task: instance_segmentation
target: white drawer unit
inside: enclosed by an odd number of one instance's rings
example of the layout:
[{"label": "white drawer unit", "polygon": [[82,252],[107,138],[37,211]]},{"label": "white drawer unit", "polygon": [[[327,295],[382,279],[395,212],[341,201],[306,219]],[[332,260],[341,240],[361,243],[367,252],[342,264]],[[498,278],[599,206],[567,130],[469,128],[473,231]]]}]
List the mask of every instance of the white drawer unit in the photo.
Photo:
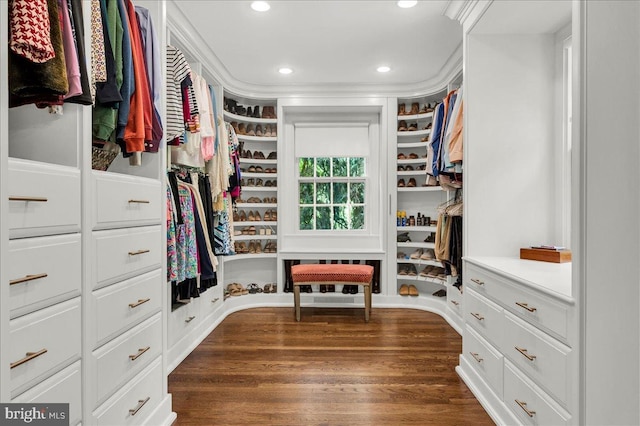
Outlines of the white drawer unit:
[{"label": "white drawer unit", "polygon": [[[512,258],[465,259],[465,287],[464,298],[466,330],[463,339],[464,352],[461,358],[461,374],[471,389],[493,389],[496,395],[485,392],[477,396],[499,422],[508,424],[555,425],[570,424],[577,407],[574,384],[575,370],[571,365],[575,358],[570,343],[574,337],[569,334],[573,315],[571,298],[556,290],[569,287],[565,281],[570,279],[566,268]],[[500,372],[484,370],[501,356],[503,368]],[[484,361],[476,362],[470,352],[489,355],[478,355]]]},{"label": "white drawer unit", "polygon": [[161,312],[101,347],[92,353],[95,360],[95,377],[90,382],[96,387],[97,405],[102,402],[120,386],[124,384],[162,353],[162,333]]},{"label": "white drawer unit", "polygon": [[94,231],[92,235],[93,247],[95,279],[93,283],[95,289],[130,277],[160,267],[163,253],[163,245],[167,243],[161,238],[166,236],[162,234],[160,225],[144,227],[102,231]]},{"label": "white drawer unit", "polygon": [[468,362],[489,385],[498,397],[502,397],[503,391],[503,355],[490,344],[483,339],[480,335],[467,325],[464,330],[463,347],[463,356],[467,358]]},{"label": "white drawer unit", "polygon": [[152,314],[161,310],[163,286],[167,285],[161,279],[161,270],[159,269],[92,292],[95,310],[92,323],[95,328],[96,343],[91,347],[95,347],[114,337]]},{"label": "white drawer unit", "polygon": [[154,410],[160,402],[162,397],[162,368],[161,357],[159,357],[132,380],[93,412],[97,426],[128,426],[144,424],[146,419]]},{"label": "white drawer unit", "polygon": [[192,302],[178,308],[173,311],[169,314],[169,327],[168,346],[171,347],[192,330],[196,328],[197,324],[201,321],[200,314],[200,305],[196,303]]},{"label": "white drawer unit", "polygon": [[75,234],[10,240],[9,245],[8,267],[10,279],[9,295],[10,299],[9,303],[12,318],[19,316],[50,305],[79,295],[81,290],[81,234]]},{"label": "white drawer unit", "polygon": [[536,385],[523,376],[508,360],[505,360],[504,377],[504,400],[505,404],[513,413],[518,420],[524,425],[550,425],[559,426],[569,424],[571,416],[546,395],[538,389]]},{"label": "white drawer unit", "polygon": [[80,230],[81,217],[80,170],[75,168],[41,163],[25,160],[9,159],[8,178],[8,214],[9,234],[10,238],[17,238],[75,232]]},{"label": "white drawer unit", "polygon": [[12,398],[18,395],[35,382],[53,374],[58,369],[80,358],[81,350],[81,319],[80,298],[78,297],[15,319],[10,321],[10,338],[11,344],[8,350],[11,361],[10,365],[11,393]]},{"label": "white drawer unit", "polygon": [[503,315],[503,309],[499,306],[469,289],[465,295],[465,302],[464,307],[465,313],[464,318],[467,324],[469,324],[494,345],[500,348],[503,332],[504,334]]},{"label": "white drawer unit", "polygon": [[463,295],[457,287],[453,286],[449,286],[447,293],[447,299],[448,307],[458,316],[462,317],[463,313]]},{"label": "white drawer unit", "polygon": [[544,334],[527,324],[508,312],[505,315],[504,346],[503,350],[506,356],[526,374],[536,381],[540,386],[557,397],[562,404],[566,404],[568,397],[567,381],[568,365],[568,359],[571,349],[560,343],[556,340]]},{"label": "white drawer unit", "polygon": [[213,287],[202,293],[199,298],[192,301],[199,304],[198,310],[202,318],[202,319],[206,318],[215,311],[222,306],[222,295],[219,294],[216,287]]},{"label": "white drawer unit", "polygon": [[81,360],[76,362],[39,384],[30,389],[11,401],[13,403],[69,403],[69,425],[75,426],[81,421],[82,413],[82,399]]},{"label": "white drawer unit", "polygon": [[93,191],[95,195],[94,229],[159,224],[161,220],[162,202],[161,184],[159,180],[96,171],[92,171]]}]

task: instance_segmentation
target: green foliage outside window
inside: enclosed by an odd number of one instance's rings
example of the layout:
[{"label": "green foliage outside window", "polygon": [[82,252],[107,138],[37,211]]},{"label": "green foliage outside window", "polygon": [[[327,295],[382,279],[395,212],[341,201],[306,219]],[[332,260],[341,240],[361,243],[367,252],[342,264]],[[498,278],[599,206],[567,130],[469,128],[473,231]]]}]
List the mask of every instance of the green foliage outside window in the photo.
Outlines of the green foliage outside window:
[{"label": "green foliage outside window", "polygon": [[299,230],[353,230],[364,229],[365,223],[365,159],[361,157],[307,157],[298,159],[299,177]]}]

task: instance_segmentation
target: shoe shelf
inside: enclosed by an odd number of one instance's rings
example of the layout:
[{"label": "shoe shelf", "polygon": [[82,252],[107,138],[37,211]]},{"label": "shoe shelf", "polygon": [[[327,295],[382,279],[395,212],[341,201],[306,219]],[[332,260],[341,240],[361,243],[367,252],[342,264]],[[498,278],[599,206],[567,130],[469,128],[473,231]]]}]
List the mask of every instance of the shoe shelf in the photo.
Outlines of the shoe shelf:
[{"label": "shoe shelf", "polygon": [[238,227],[259,226],[277,226],[277,221],[250,221],[246,220],[248,221],[234,221],[234,227],[238,228]]},{"label": "shoe shelf", "polygon": [[398,280],[415,281],[422,282],[426,282],[430,283],[437,284],[444,286],[446,285],[446,279],[444,280],[437,278],[426,277],[418,275],[404,275],[398,274],[397,277]]},{"label": "shoe shelf", "polygon": [[436,232],[437,228],[436,226],[397,226],[397,230],[398,232],[405,231],[415,231],[432,232]]},{"label": "shoe shelf", "polygon": [[242,179],[243,178],[261,178],[269,180],[269,179],[273,179],[277,178],[277,173],[251,172],[241,172]]},{"label": "shoe shelf", "polygon": [[407,121],[414,120],[419,120],[428,119],[433,117],[433,112],[429,112],[425,113],[408,115],[398,115],[397,118],[398,121],[403,120]]},{"label": "shoe shelf", "polygon": [[236,203],[237,208],[241,209],[250,208],[262,208],[260,207],[269,208],[277,208],[277,203]]},{"label": "shoe shelf", "polygon": [[277,186],[243,186],[242,188],[242,192],[248,191],[249,192],[275,191],[277,191]]},{"label": "shoe shelf", "polygon": [[401,138],[407,137],[422,136],[427,135],[431,133],[431,129],[421,129],[423,130],[408,131],[410,130],[404,131],[398,131],[397,133],[398,137],[403,137]]},{"label": "shoe shelf", "polygon": [[425,141],[420,141],[420,142],[400,143],[397,144],[398,149],[409,148],[413,148],[418,147],[418,148],[422,147],[426,148],[427,146],[427,142]]},{"label": "shoe shelf", "polygon": [[223,261],[225,263],[234,261],[252,259],[258,259],[262,258],[267,259],[273,259],[277,257],[277,253],[262,253],[258,254],[239,254],[228,256],[223,256]]},{"label": "shoe shelf", "polygon": [[413,170],[411,171],[398,171],[397,174],[399,176],[411,176],[422,175],[426,175],[426,171],[424,170]]},{"label": "shoe shelf", "polygon": [[[261,235],[255,234],[257,235],[239,235],[232,237],[236,241],[241,241],[260,240],[274,240],[278,239],[276,234],[266,235]],[[251,225],[254,226],[256,225]]]},{"label": "shoe shelf", "polygon": [[237,138],[242,141],[259,142],[277,142],[277,137],[276,137],[255,136],[236,134]]},{"label": "shoe shelf", "polygon": [[426,163],[426,157],[420,157],[422,158],[408,159],[410,158],[404,159],[398,159],[397,162],[398,165],[409,164],[417,164]]},{"label": "shoe shelf", "polygon": [[[264,159],[244,158],[240,158],[240,163],[243,164],[268,164],[277,165],[277,159]],[[270,174],[273,175],[278,175],[276,174]]]},{"label": "shoe shelf", "polygon": [[398,187],[397,190],[399,192],[429,192],[442,191],[442,187],[438,186],[421,186],[417,187]]},{"label": "shoe shelf", "polygon": [[412,259],[401,258],[397,258],[397,264],[412,264],[422,266],[442,266],[441,262],[434,260]]},{"label": "shoe shelf", "polygon": [[[235,114],[225,110],[223,114],[226,121],[239,121],[252,123],[269,124],[277,124],[277,119],[264,118],[260,118],[244,116]],[[257,137],[259,140],[263,138]]]},{"label": "shoe shelf", "polygon": [[434,249],[435,247],[435,243],[415,242],[397,242],[397,247],[418,248],[427,248]]}]

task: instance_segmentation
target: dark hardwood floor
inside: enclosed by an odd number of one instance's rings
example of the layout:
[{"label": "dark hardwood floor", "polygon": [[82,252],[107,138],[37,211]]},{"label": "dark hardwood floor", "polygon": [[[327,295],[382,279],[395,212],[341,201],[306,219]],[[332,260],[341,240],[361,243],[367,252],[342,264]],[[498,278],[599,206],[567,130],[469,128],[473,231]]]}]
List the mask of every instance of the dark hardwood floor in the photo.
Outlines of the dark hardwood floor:
[{"label": "dark hardwood floor", "polygon": [[363,309],[334,309],[302,308],[302,321],[295,322],[293,308],[259,308],[234,313],[225,319],[169,376],[169,391],[173,396],[173,408],[178,416],[175,425],[494,425],[470,391],[454,371],[461,348],[461,338],[439,315],[417,310],[395,309],[374,309],[369,323],[363,323]]}]

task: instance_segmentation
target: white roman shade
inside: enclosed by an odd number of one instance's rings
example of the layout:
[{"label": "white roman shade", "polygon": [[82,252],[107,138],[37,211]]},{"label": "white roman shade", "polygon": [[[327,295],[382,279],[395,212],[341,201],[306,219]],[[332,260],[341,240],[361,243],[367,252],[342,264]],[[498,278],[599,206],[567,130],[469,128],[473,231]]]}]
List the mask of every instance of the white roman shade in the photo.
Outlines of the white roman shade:
[{"label": "white roman shade", "polygon": [[368,157],[370,153],[369,123],[295,123],[295,158],[310,157]]}]

